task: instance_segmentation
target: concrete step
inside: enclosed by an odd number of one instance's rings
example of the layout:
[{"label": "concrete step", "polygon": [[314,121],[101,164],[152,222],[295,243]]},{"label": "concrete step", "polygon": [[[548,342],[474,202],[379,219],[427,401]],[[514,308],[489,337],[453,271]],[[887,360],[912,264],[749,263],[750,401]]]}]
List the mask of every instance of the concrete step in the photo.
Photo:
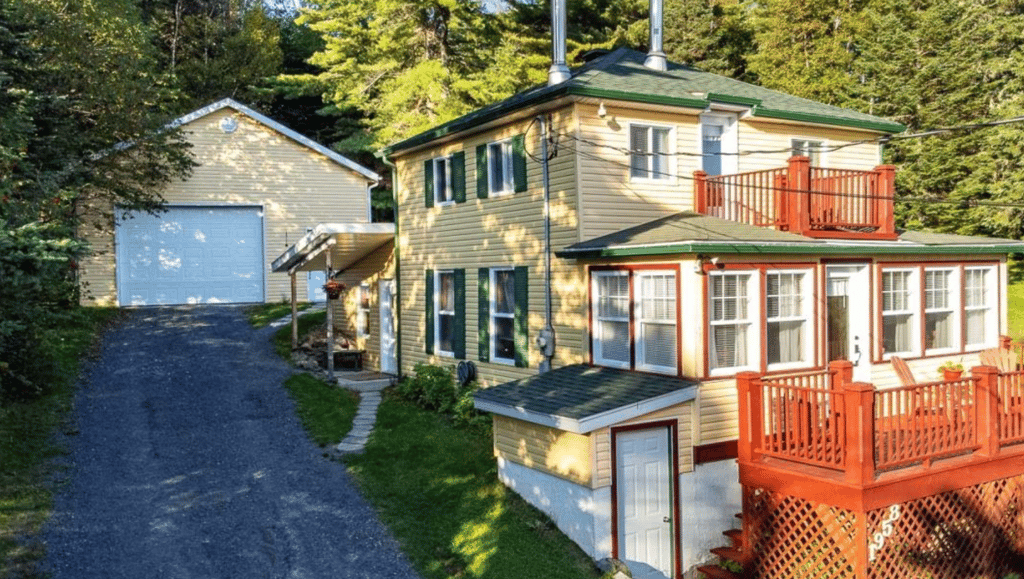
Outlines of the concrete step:
[{"label": "concrete step", "polygon": [[343,378],[337,378],[337,382],[339,386],[358,392],[378,392],[386,388],[391,385],[391,379],[363,380],[347,380]]}]

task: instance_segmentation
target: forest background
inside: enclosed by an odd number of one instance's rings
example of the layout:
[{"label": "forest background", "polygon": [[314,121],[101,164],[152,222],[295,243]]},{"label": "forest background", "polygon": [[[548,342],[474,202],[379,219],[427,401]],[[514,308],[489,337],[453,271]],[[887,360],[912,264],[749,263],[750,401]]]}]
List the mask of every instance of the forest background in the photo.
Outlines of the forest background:
[{"label": "forest background", "polygon": [[[169,120],[224,97],[231,97],[387,176],[375,152],[384,146],[545,81],[550,57],[550,5],[542,0],[0,0],[0,402],[40,395],[46,384],[45,352],[39,352],[39,332],[77,304],[76,266],[84,247],[77,239],[84,195],[107,197],[121,208],[159,210],[161,185],[188,175],[194,164],[180,135],[165,128]],[[938,128],[952,128],[926,137],[895,138],[885,146],[886,162],[897,164],[897,224],[912,228],[1013,238],[1024,236],[1024,123],[985,124],[1024,115],[1024,2],[1005,0],[665,0],[665,48],[670,60],[800,96],[888,118],[908,126],[908,136]],[[588,50],[626,46],[646,51],[648,0],[568,0],[570,65]],[[391,204],[390,182],[375,191],[376,215],[386,219]]]}]

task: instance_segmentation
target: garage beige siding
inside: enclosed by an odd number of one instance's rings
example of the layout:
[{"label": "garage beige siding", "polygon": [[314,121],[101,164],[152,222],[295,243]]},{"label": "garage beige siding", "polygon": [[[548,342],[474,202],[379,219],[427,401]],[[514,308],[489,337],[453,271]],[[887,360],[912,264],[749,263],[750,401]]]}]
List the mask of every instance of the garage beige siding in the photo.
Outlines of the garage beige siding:
[{"label": "garage beige siding", "polygon": [[582,485],[592,486],[592,448],[590,436],[572,433],[494,414],[493,419],[494,451],[496,456]]},{"label": "garage beige siding", "polygon": [[[477,361],[479,377],[485,386],[533,375],[542,358],[533,340],[544,325],[544,233],[542,172],[538,126],[525,120],[499,129],[483,132],[459,142],[396,158],[398,186],[401,275],[401,300],[402,364],[407,373],[418,362],[450,365],[459,361],[447,356],[426,356],[425,270],[465,269],[466,289],[466,359]],[[529,283],[529,364],[527,368],[478,361],[478,268],[528,266]],[[553,322],[557,335],[556,367],[583,361],[587,293],[583,267],[570,260],[552,257]],[[527,191],[479,200],[476,191],[476,146],[507,138],[526,132]],[[578,241],[575,159],[569,143],[560,143],[557,156],[550,163],[551,213],[551,243],[554,251]],[[425,208],[424,160],[449,155],[461,151],[465,153],[466,203]],[[574,121],[569,108],[554,112],[553,124],[556,131],[570,131]]]},{"label": "garage beige siding", "polygon": [[[169,205],[247,205],[263,207],[264,213],[265,300],[270,301],[290,299],[290,283],[287,274],[270,273],[270,262],[306,233],[306,228],[324,222],[369,222],[368,182],[366,178],[347,168],[230,108],[224,108],[186,124],[183,129],[192,147],[191,151],[199,165],[189,179],[171,184],[161,194]],[[82,263],[82,281],[88,285],[83,301],[99,303],[116,303],[112,223],[109,217],[104,220],[105,232],[86,227],[81,233],[96,251]],[[227,133],[219,127],[224,117],[235,117],[239,124],[235,132]],[[303,300],[307,294],[305,277],[300,275],[298,294]],[[107,205],[96,208],[109,214],[112,209]]]}]

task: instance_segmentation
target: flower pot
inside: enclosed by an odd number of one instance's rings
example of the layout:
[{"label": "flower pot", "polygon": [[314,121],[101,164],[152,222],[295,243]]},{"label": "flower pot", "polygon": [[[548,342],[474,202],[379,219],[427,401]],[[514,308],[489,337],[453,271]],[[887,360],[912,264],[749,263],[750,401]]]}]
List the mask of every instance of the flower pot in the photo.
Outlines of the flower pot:
[{"label": "flower pot", "polygon": [[960,380],[963,372],[963,370],[943,369],[943,375],[944,381],[950,382]]}]

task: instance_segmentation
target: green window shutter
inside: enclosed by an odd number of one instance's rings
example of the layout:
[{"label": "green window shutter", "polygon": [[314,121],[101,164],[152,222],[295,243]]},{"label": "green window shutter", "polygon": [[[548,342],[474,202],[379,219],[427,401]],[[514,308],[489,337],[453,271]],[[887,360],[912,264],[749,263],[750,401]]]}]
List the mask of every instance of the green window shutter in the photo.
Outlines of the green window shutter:
[{"label": "green window shutter", "polygon": [[433,159],[429,159],[424,162],[424,179],[425,201],[425,206],[429,208],[434,206],[434,187],[433,164]]},{"label": "green window shutter", "polygon": [[528,315],[529,311],[528,292],[528,268],[524,266],[516,266],[514,270],[514,287],[515,311],[514,318],[515,340],[515,367],[528,367],[529,356],[528,351],[529,346],[528,337]]},{"label": "green window shutter", "polygon": [[466,294],[465,287],[465,269],[455,269],[454,274],[455,296],[455,306],[453,346],[453,354],[456,359],[465,359],[466,355],[466,351],[465,298]]},{"label": "green window shutter", "polygon": [[434,354],[434,271],[427,268],[425,276],[425,311],[426,315],[425,332],[425,354]]},{"label": "green window shutter", "polygon": [[514,185],[514,191],[519,193],[527,190],[527,173],[525,143],[525,135],[518,135],[512,138],[513,171]]},{"label": "green window shutter", "polygon": [[485,200],[488,196],[488,174],[487,151],[487,144],[476,146],[477,192],[477,197]]},{"label": "green window shutter", "polygon": [[465,151],[460,151],[452,155],[450,162],[451,175],[453,192],[453,198],[455,203],[464,203],[466,199],[465,164]]},{"label": "green window shutter", "polygon": [[479,307],[478,314],[478,353],[479,361],[484,362],[488,362],[490,358],[489,325],[490,319],[489,286],[490,270],[487,268],[479,268],[478,273],[478,301]]}]

